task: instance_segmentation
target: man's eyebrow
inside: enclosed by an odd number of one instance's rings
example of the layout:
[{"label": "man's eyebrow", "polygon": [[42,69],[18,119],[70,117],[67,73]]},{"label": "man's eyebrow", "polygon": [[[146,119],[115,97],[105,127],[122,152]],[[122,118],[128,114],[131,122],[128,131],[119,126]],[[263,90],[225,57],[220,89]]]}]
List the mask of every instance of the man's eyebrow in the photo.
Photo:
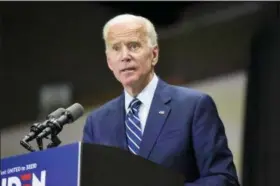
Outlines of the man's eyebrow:
[{"label": "man's eyebrow", "polygon": [[133,41],[128,41],[128,43],[132,43],[130,42],[136,43],[140,43],[142,41],[138,40],[131,40]]},{"label": "man's eyebrow", "polygon": [[112,43],[108,43],[112,46],[117,45],[121,43],[119,42],[116,42]]},{"label": "man's eyebrow", "polygon": [[130,41],[126,42],[128,43],[134,43],[141,44],[141,40],[132,40]]},{"label": "man's eyebrow", "polygon": [[[139,39],[134,39],[136,40],[125,41],[124,44],[134,43],[141,44],[141,40]],[[108,42],[109,46],[113,46],[118,45],[123,42],[119,41],[116,41],[114,42]]]}]

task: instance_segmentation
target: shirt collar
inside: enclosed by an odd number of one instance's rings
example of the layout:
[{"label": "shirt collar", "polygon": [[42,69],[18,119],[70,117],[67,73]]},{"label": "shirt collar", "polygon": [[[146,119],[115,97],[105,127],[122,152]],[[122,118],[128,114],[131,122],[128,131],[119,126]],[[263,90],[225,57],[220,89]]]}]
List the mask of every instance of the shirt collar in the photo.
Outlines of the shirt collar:
[{"label": "shirt collar", "polygon": [[[158,78],[156,74],[154,74],[152,79],[144,89],[136,96],[142,103],[145,107],[149,108],[151,104],[154,94],[155,91],[157,86],[158,80]],[[134,98],[125,90],[124,89],[125,97],[125,106],[126,112],[128,111],[128,107],[130,103]]]}]

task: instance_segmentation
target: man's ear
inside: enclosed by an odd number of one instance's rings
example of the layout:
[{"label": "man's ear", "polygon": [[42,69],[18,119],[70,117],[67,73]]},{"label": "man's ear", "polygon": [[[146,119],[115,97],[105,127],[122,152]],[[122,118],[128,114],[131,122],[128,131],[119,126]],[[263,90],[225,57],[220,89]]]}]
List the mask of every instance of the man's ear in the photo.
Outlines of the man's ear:
[{"label": "man's ear", "polygon": [[111,63],[110,57],[107,55],[107,51],[105,51],[106,56],[107,64],[110,70],[113,71],[113,69]]},{"label": "man's ear", "polygon": [[155,66],[157,64],[159,55],[159,47],[158,46],[154,46],[152,50],[152,56],[153,54],[152,59],[152,65]]},{"label": "man's ear", "polygon": [[113,71],[113,69],[110,61],[107,57],[107,64],[110,70]]}]

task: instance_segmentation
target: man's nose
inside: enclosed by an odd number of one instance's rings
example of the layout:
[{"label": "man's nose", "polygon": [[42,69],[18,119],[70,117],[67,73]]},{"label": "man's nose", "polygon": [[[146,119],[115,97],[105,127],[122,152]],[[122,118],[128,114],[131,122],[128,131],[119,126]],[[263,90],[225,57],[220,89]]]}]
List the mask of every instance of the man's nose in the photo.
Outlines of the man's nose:
[{"label": "man's nose", "polygon": [[129,62],[131,59],[129,52],[127,48],[123,47],[121,54],[121,61],[124,62]]}]

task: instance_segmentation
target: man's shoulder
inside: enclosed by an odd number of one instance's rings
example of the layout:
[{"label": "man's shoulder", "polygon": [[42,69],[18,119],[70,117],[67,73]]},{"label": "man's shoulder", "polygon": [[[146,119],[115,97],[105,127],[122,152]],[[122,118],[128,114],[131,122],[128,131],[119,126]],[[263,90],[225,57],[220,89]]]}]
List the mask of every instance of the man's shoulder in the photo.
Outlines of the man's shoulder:
[{"label": "man's shoulder", "polygon": [[197,89],[188,87],[189,86],[177,85],[171,85],[169,84],[168,88],[171,93],[173,98],[178,99],[182,99],[186,98],[191,99],[198,99],[202,97],[208,97],[210,96],[206,93]]},{"label": "man's shoulder", "polygon": [[199,103],[199,105],[203,105],[203,107],[210,107],[208,108],[215,106],[215,104],[213,98],[207,93],[200,90],[194,88],[190,88],[186,86],[170,85],[169,86],[168,91],[172,94],[170,94],[175,105],[184,107],[185,108],[195,108]]}]

